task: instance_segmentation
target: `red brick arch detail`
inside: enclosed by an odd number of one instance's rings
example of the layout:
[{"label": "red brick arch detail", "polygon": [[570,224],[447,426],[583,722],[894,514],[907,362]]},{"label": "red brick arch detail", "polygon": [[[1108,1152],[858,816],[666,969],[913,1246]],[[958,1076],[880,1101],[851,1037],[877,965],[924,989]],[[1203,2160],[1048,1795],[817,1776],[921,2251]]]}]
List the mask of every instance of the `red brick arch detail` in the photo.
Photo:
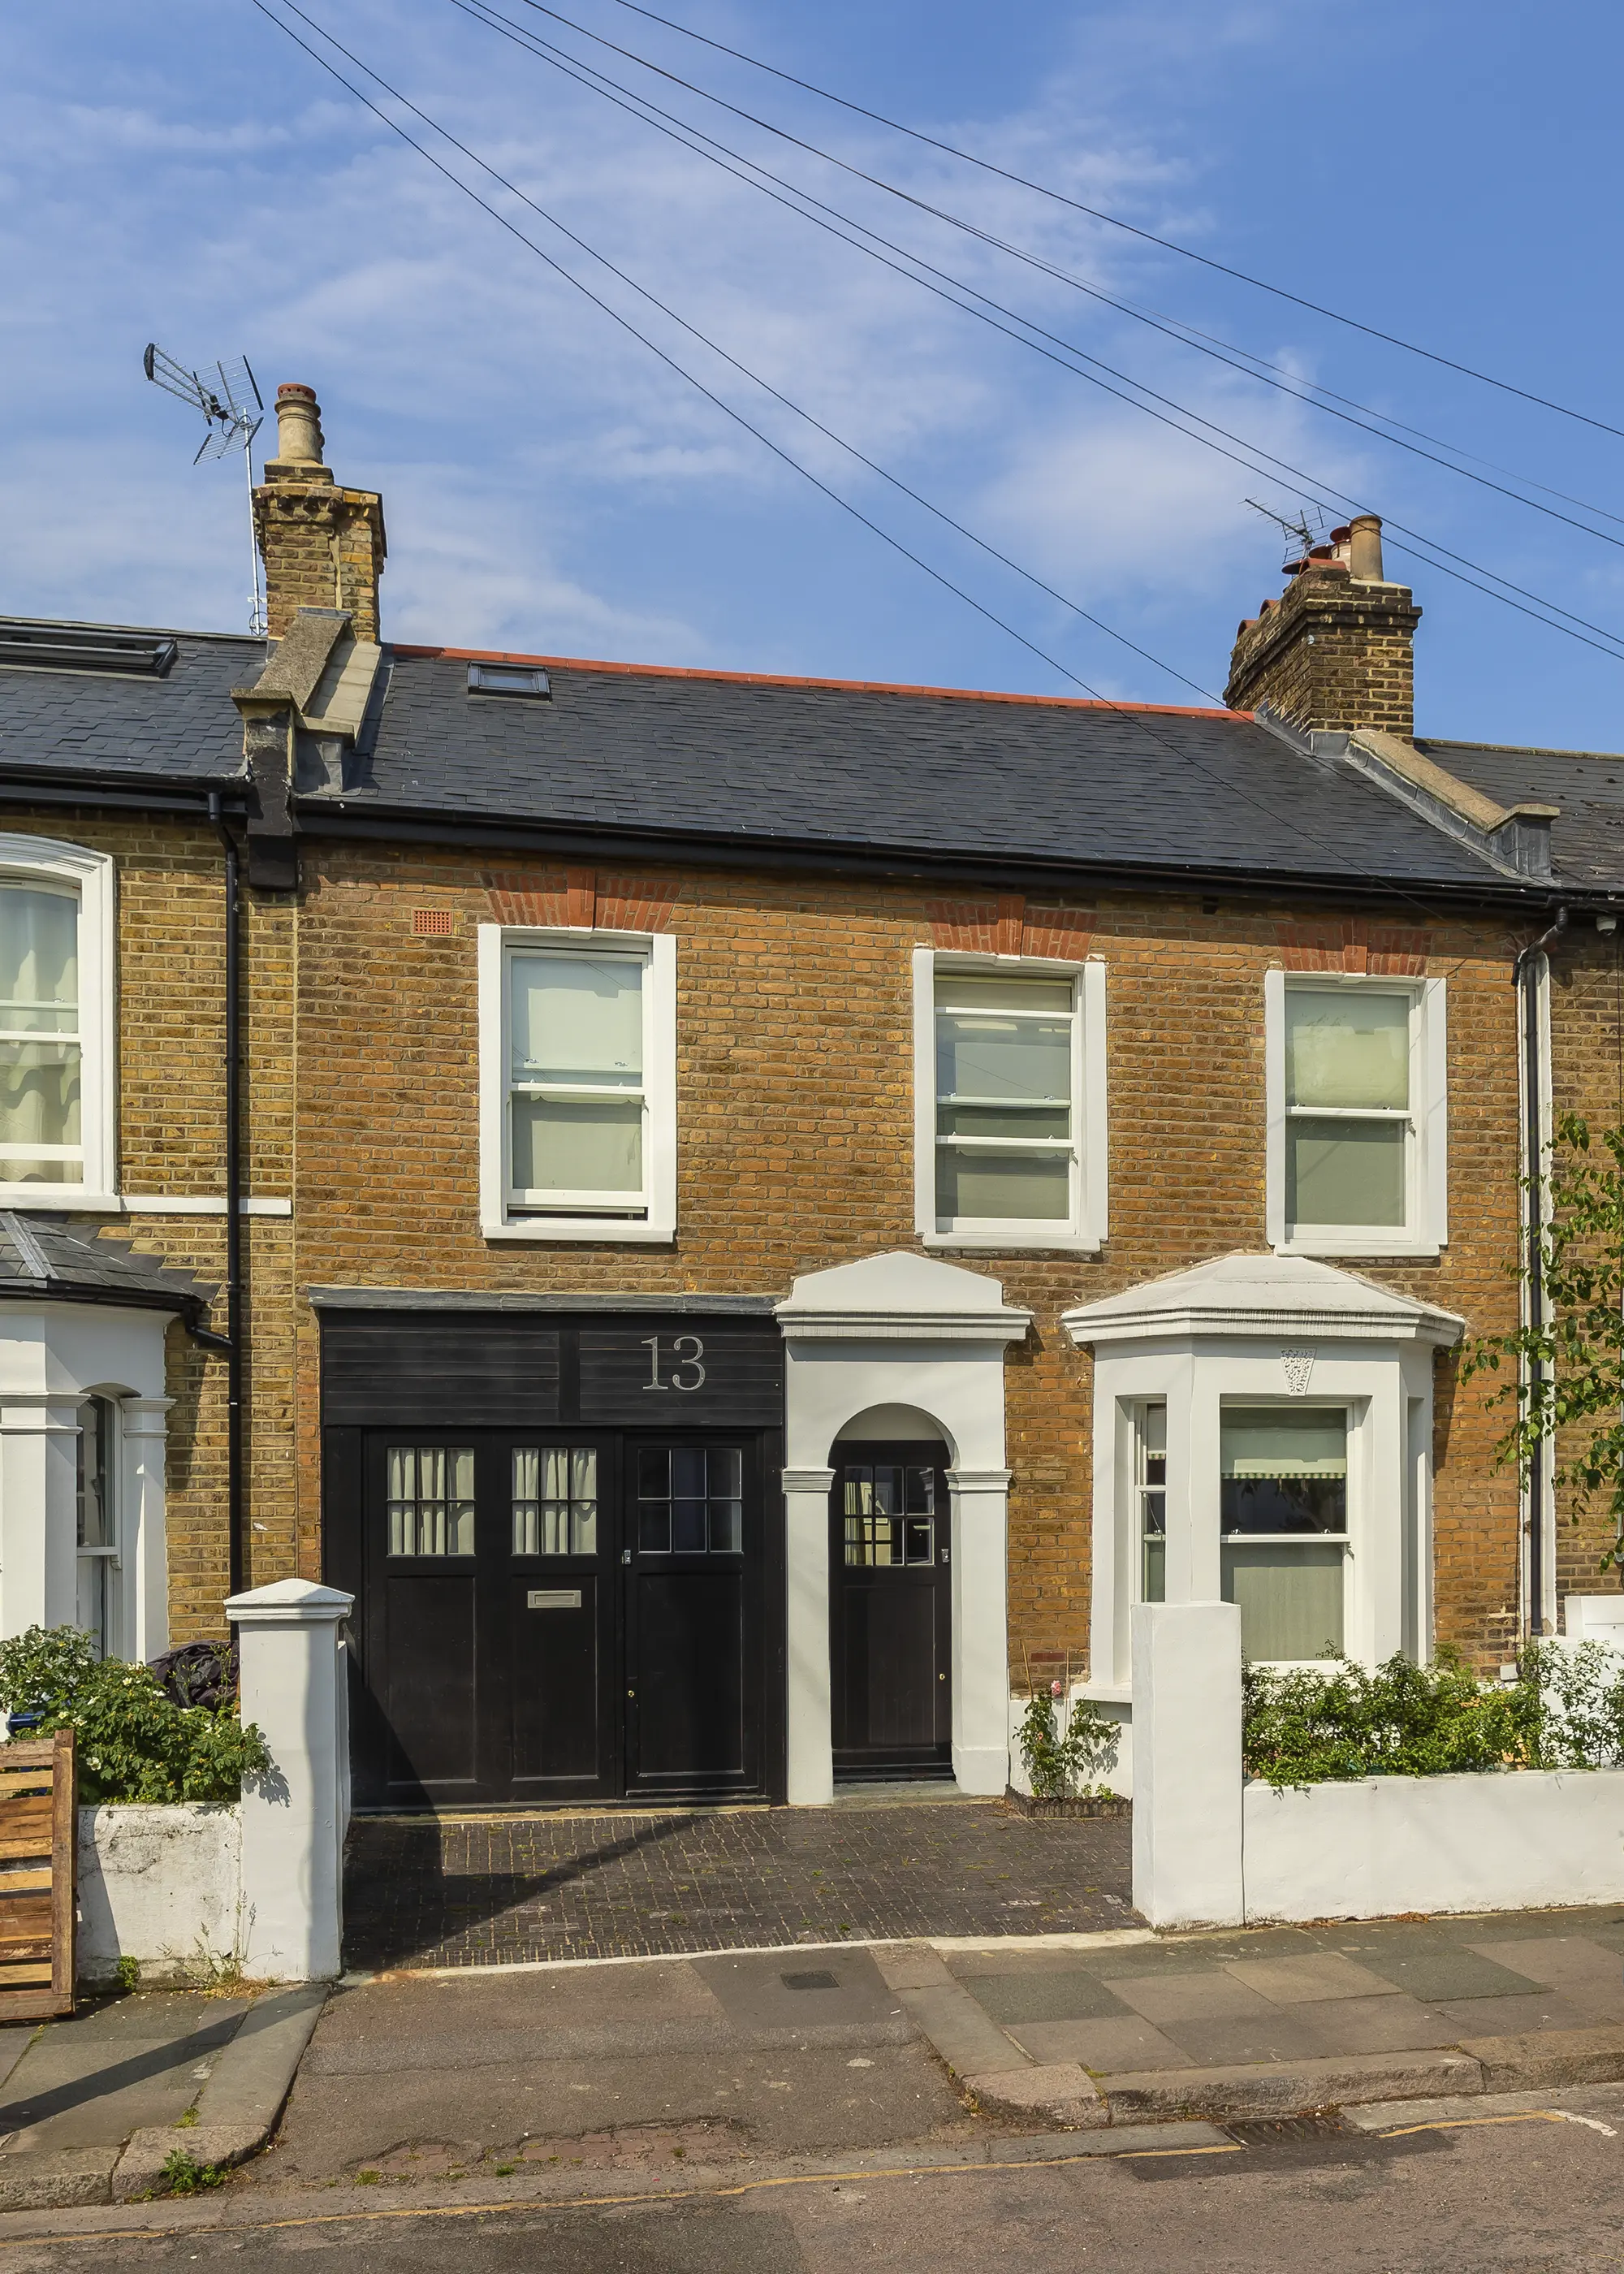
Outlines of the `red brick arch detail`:
[{"label": "red brick arch detail", "polygon": [[487,872],[485,880],[494,920],[503,924],[650,932],[668,930],[680,888],[674,878],[598,872],[591,869],[571,867],[528,872]]},{"label": "red brick arch detail", "polygon": [[981,901],[933,901],[929,908],[933,945],[940,950],[987,954],[997,953],[1074,960],[1087,953],[1097,919],[1093,910],[1057,906],[1028,906],[1024,895],[1007,894]]},{"label": "red brick arch detail", "polygon": [[1372,925],[1365,918],[1351,917],[1317,922],[1278,923],[1275,930],[1284,968],[1294,971],[1334,971],[1372,975],[1419,977],[1426,975],[1432,938],[1426,930]]}]

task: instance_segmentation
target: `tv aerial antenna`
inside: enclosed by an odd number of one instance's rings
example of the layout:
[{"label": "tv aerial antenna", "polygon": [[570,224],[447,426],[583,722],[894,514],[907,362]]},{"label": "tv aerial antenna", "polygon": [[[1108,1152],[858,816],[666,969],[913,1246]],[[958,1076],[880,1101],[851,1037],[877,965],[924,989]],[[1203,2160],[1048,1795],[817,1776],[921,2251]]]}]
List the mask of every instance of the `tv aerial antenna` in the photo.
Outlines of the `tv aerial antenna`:
[{"label": "tv aerial antenna", "polygon": [[263,421],[265,403],[246,358],[215,363],[201,372],[184,366],[153,342],[144,350],[143,366],[147,379],[202,413],[207,429],[192,463],[222,458],[234,450],[241,450],[248,493],[252,587],[249,630],[253,637],[264,636],[268,626],[259,553],[252,526],[252,444]]},{"label": "tv aerial antenna", "polygon": [[1329,525],[1322,511],[1302,507],[1295,517],[1288,517],[1255,500],[1247,497],[1243,501],[1276,525],[1283,532],[1287,544],[1285,566],[1304,560],[1315,546],[1325,542]]}]

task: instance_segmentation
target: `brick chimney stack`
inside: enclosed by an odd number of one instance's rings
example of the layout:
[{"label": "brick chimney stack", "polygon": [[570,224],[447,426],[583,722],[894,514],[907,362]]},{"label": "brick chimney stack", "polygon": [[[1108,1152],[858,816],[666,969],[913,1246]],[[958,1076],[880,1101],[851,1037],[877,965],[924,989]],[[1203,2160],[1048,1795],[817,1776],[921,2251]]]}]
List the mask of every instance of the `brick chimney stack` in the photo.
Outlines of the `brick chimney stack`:
[{"label": "brick chimney stack", "polygon": [[366,643],[379,640],[379,586],[387,549],[380,496],[375,493],[341,487],[324,462],[320,405],[311,387],[291,382],[278,387],[275,405],[278,430],[277,455],[265,463],[263,482],[252,492],[255,531],[266,572],[269,635],[274,640],[284,639],[300,606],[350,611],[355,638]]},{"label": "brick chimney stack", "polygon": [[1421,614],[1409,587],[1385,580],[1380,517],[1363,514],[1286,568],[1289,582],[1279,600],[1265,599],[1259,616],[1239,625],[1224,699],[1233,709],[1253,710],[1262,704],[1304,730],[1380,729],[1410,742],[1414,731],[1413,633]]}]

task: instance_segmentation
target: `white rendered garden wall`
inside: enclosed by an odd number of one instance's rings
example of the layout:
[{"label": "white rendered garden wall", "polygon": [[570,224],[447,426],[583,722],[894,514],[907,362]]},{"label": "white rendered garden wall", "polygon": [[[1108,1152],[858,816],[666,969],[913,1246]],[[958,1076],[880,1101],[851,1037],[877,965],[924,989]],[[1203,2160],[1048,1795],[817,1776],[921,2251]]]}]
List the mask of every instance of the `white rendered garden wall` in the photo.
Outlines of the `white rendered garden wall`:
[{"label": "white rendered garden wall", "polygon": [[1410,1912],[1483,1912],[1624,1901],[1624,1771],[1504,1771],[1467,1775],[1377,1778],[1278,1792],[1242,1776],[1239,1610],[1231,1604],[1136,1605],[1132,1630],[1135,1748],[1133,1901],[1152,1925],[1166,1928],[1337,1917],[1383,1917]]},{"label": "white rendered garden wall", "polygon": [[79,1974],[87,1983],[115,1980],[122,1960],[133,1961],[145,1982],[207,1981],[234,1971],[255,1980],[297,1982],[335,1978],[342,1964],[342,1866],[349,1810],[347,1673],[342,1628],[353,1598],[306,1582],[289,1579],[229,1599],[225,1609],[240,1634],[242,1720],[259,1727],[271,1754],[271,1771],[250,1781],[240,1803],[108,1804],[80,1809],[79,1827]]}]

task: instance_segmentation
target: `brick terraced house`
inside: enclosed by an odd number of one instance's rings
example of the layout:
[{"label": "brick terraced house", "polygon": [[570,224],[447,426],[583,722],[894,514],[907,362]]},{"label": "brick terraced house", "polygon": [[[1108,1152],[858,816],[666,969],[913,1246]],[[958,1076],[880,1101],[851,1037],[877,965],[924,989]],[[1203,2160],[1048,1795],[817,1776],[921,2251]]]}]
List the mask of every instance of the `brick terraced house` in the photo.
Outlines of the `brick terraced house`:
[{"label": "brick terraced house", "polygon": [[221,1630],[227,1590],[298,1572],[352,1590],[357,1800],[387,1806],[756,1796],[816,1803],[841,1778],[951,1775],[970,1793],[1004,1789],[1013,1691],[1066,1660],[1126,1720],[1128,1609],[1136,1597],[1238,1600],[1249,1650],[1274,1661],[1461,1646],[1491,1668],[1594,1566],[1594,1545],[1492,1459],[1501,1422],[1456,1375],[1460,1338],[1515,1321],[1524,1148],[1553,1097],[1616,1117],[1622,760],[1415,742],[1410,706],[1412,595],[1385,579],[1373,520],[1319,550],[1237,641],[1229,710],[1164,708],[625,666],[380,643],[381,501],[334,480],[310,390],[281,390],[279,452],[255,495],[273,641],[76,624],[0,623],[0,1628],[75,1618],[128,1655]]}]

